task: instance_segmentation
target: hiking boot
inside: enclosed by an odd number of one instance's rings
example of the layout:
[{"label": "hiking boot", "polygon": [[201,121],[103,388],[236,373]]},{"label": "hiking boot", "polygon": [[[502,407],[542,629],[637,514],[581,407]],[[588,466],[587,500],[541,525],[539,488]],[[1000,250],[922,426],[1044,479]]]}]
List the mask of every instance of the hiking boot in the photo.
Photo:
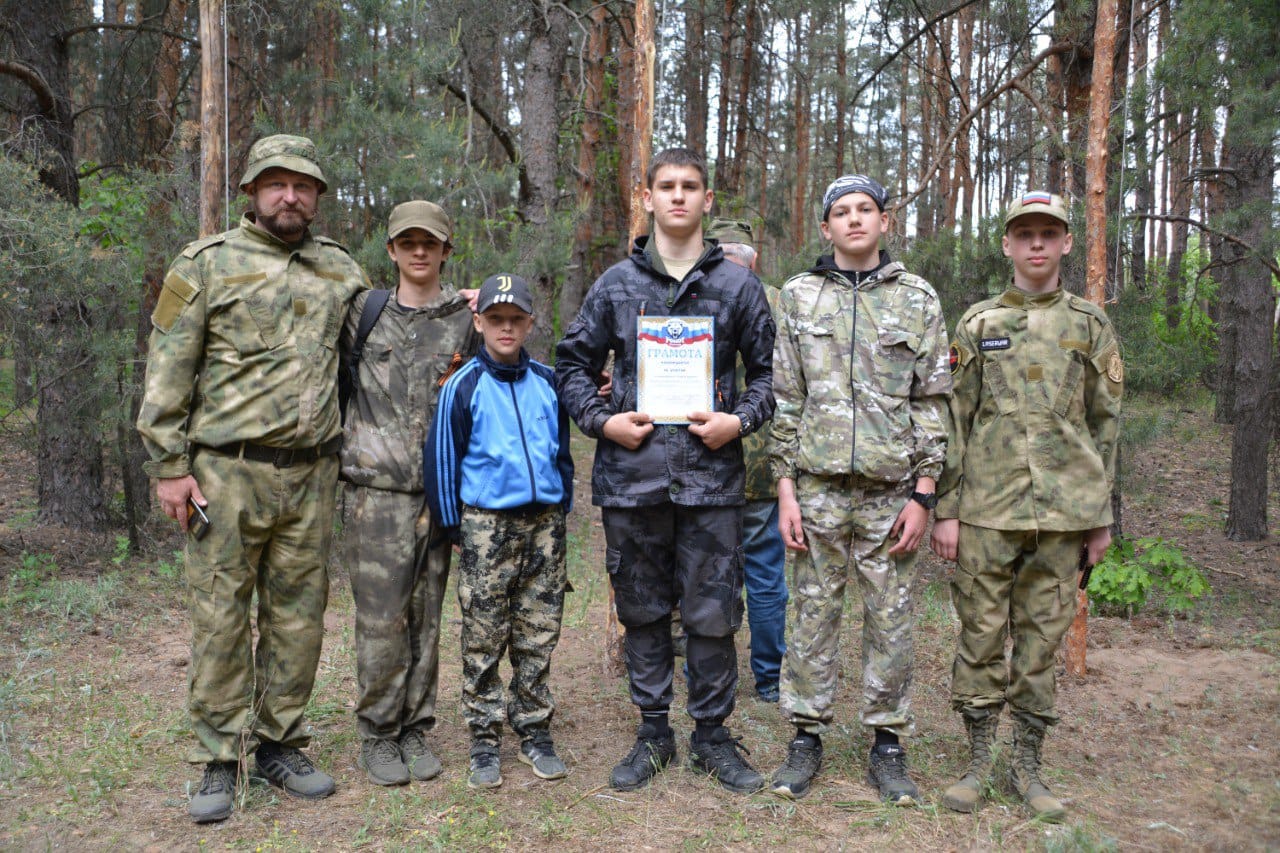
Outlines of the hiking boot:
[{"label": "hiking boot", "polygon": [[467,783],[468,787],[474,789],[485,789],[499,787],[503,781],[500,770],[500,761],[498,747],[487,743],[479,743],[472,746],[470,752],[470,773]]},{"label": "hiking boot", "polygon": [[379,738],[363,741],[358,765],[365,771],[369,781],[376,785],[385,786],[393,786],[407,784],[411,779],[398,744],[394,741],[384,738]]},{"label": "hiking boot", "polygon": [[999,707],[994,712],[988,708],[963,708],[962,714],[968,734],[970,747],[970,762],[962,778],[945,790],[942,801],[945,807],[963,813],[972,813],[980,807],[983,797],[983,791],[992,766],[992,748],[995,742],[999,719]]},{"label": "hiking boot", "polygon": [[919,791],[907,774],[906,750],[900,744],[882,744],[873,748],[871,752],[867,782],[873,787],[877,788],[883,801],[890,804],[904,806],[914,806],[919,800]]},{"label": "hiking boot", "polygon": [[697,740],[696,735],[691,737],[690,764],[693,768],[703,771],[717,780],[725,789],[737,793],[753,793],[765,787],[763,778],[738,752],[750,752],[740,744],[741,739],[732,737],[727,727],[718,726],[707,741]]},{"label": "hiking boot", "polygon": [[660,737],[653,726],[647,723],[639,726],[635,743],[628,754],[612,771],[609,784],[613,789],[621,791],[632,791],[647,785],[653,776],[665,769],[678,754],[673,731],[669,730]]},{"label": "hiking boot", "polygon": [[233,810],[233,802],[238,766],[236,762],[215,762],[206,765],[200,786],[196,794],[192,796],[189,805],[189,814],[194,823],[207,823],[221,821],[229,817]]},{"label": "hiking boot", "polygon": [[307,756],[297,749],[270,742],[263,742],[258,748],[255,756],[258,773],[270,783],[282,788],[287,794],[304,799],[320,799],[330,795],[336,790],[333,778],[315,767]]},{"label": "hiking boot", "polygon": [[823,747],[818,735],[799,735],[789,743],[787,757],[782,765],[772,778],[772,793],[791,799],[798,799],[808,793],[813,778],[820,768],[823,757]]},{"label": "hiking boot", "polygon": [[1036,818],[1048,822],[1059,822],[1065,818],[1066,810],[1058,799],[1054,797],[1039,776],[1041,760],[1040,754],[1045,734],[1045,727],[1043,722],[1025,715],[1014,714],[1013,752],[1010,762],[1010,780],[1014,789],[1030,808]]},{"label": "hiking boot", "polygon": [[756,700],[766,703],[778,703],[780,697],[779,686],[775,683],[756,687],[755,692]]},{"label": "hiking boot", "polygon": [[410,776],[415,780],[422,781],[433,779],[442,772],[442,764],[429,747],[421,730],[411,729],[402,733],[399,740],[399,747]]},{"label": "hiking boot", "polygon": [[537,777],[546,780],[559,779],[567,776],[567,768],[556,752],[550,735],[544,731],[523,740],[518,757],[520,761],[530,766]]}]

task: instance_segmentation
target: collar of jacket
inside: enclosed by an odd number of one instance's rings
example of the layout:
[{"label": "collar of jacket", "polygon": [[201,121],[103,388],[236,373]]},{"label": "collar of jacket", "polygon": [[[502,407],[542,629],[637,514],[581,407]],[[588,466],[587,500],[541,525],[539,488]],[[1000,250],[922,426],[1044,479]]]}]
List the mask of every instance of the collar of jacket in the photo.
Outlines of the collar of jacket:
[{"label": "collar of jacket", "polygon": [[1060,287],[1046,293],[1032,294],[1011,285],[999,298],[999,304],[1005,307],[1030,309],[1041,309],[1050,307],[1056,304],[1064,298],[1065,291]]},{"label": "collar of jacket", "polygon": [[896,279],[906,269],[900,263],[893,261],[887,250],[881,249],[878,256],[879,264],[875,271],[865,279],[856,283],[848,278],[844,271],[837,266],[833,255],[823,255],[818,258],[814,266],[807,272],[826,278],[834,278],[856,289],[860,289]]},{"label": "collar of jacket", "polygon": [[308,227],[304,232],[303,238],[299,244],[289,244],[256,224],[253,212],[244,212],[240,224],[240,230],[245,236],[254,241],[287,252],[296,251],[299,255],[313,260],[317,255],[316,246]]},{"label": "collar of jacket", "polygon": [[523,377],[529,368],[530,358],[527,352],[521,347],[518,363],[513,365],[501,363],[493,359],[487,351],[486,347],[482,345],[476,354],[485,368],[493,377],[499,381],[510,383],[518,381]]},{"label": "collar of jacket", "polygon": [[[631,258],[639,266],[648,271],[675,280],[667,272],[656,249],[656,245],[649,235],[643,235],[635,239],[632,250]],[[704,238],[703,243],[703,251],[689,272],[700,270],[724,259],[723,252],[718,243]]]}]

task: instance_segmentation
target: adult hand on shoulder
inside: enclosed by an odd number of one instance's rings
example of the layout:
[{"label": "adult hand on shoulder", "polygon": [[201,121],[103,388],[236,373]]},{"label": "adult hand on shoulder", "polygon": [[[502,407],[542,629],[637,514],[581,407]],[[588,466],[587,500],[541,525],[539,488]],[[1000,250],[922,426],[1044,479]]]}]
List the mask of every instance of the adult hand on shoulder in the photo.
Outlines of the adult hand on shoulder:
[{"label": "adult hand on shoulder", "polygon": [[940,558],[950,561],[956,561],[958,553],[958,541],[959,523],[958,519],[936,519],[934,525],[931,538],[931,549]]},{"label": "adult hand on shoulder", "polygon": [[908,499],[890,531],[890,538],[899,537],[897,542],[888,550],[890,555],[912,554],[917,550],[922,541],[928,518],[928,510],[914,500]]},{"label": "adult hand on shoulder", "polygon": [[612,416],[605,422],[601,431],[604,437],[630,450],[636,450],[653,430],[652,417],[648,414],[636,412],[622,412]]},{"label": "adult hand on shoulder", "polygon": [[794,491],[794,481],[789,478],[780,478],[777,485],[779,517],[779,531],[786,548],[795,551],[807,551],[801,513]]},{"label": "adult hand on shoulder", "polygon": [[1084,540],[1086,551],[1086,562],[1088,566],[1094,566],[1103,558],[1111,543],[1112,539],[1109,527],[1104,526],[1092,529],[1086,532]]},{"label": "adult hand on shoulder", "polygon": [[478,304],[478,299],[479,289],[459,289],[458,294],[467,300],[469,308],[474,314]]},{"label": "adult hand on shoulder", "polygon": [[743,423],[738,416],[725,412],[693,412],[686,415],[693,424],[688,428],[690,433],[700,438],[708,449],[716,451],[739,435]]},{"label": "adult hand on shoulder", "polygon": [[191,498],[202,507],[206,507],[208,503],[193,476],[189,474],[181,477],[171,478],[161,478],[157,480],[156,495],[165,514],[178,522],[183,533],[188,530],[187,499]]}]

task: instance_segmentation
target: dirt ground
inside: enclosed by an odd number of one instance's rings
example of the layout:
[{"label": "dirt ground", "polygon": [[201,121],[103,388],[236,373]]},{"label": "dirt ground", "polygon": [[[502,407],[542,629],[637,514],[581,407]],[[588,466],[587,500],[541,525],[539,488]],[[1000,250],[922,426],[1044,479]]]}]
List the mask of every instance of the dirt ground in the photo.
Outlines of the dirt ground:
[{"label": "dirt ground", "polygon": [[[447,768],[440,780],[387,791],[369,786],[355,765],[353,611],[345,574],[336,567],[322,661],[309,717],[316,733],[310,753],[339,780],[337,794],[320,804],[283,799],[267,786],[249,785],[234,816],[223,824],[196,828],[186,818],[187,789],[200,775],[182,760],[189,741],[183,708],[189,648],[176,538],[157,520],[154,553],[141,561],[125,557],[114,540],[89,543],[68,531],[35,525],[30,459],[13,435],[0,437],[0,713],[0,849],[88,849],[403,850],[451,848],[604,849],[1041,849],[1280,850],[1280,501],[1271,502],[1272,537],[1261,543],[1229,543],[1219,532],[1226,509],[1230,439],[1199,407],[1170,411],[1152,403],[1144,410],[1157,426],[1126,452],[1124,525],[1127,536],[1160,536],[1178,545],[1207,573],[1213,592],[1186,618],[1172,618],[1155,603],[1131,618],[1094,615],[1089,622],[1088,676],[1059,677],[1060,724],[1046,745],[1047,781],[1071,809],[1068,823],[1054,827],[1031,821],[1009,792],[996,788],[982,812],[966,817],[940,808],[940,794],[965,763],[963,733],[946,700],[956,627],[946,588],[946,566],[925,555],[918,589],[915,703],[919,731],[906,745],[926,803],[914,810],[882,807],[864,781],[867,738],[856,724],[859,610],[848,611],[836,733],[825,739],[828,759],[813,792],[799,803],[727,793],[687,769],[673,767],[645,791],[617,794],[605,785],[610,768],[629,747],[636,719],[623,681],[604,668],[602,532],[589,500],[589,446],[581,445],[578,502],[569,526],[570,574],[574,584],[553,669],[556,740],[572,772],[562,782],[539,782],[515,758],[518,742],[508,735],[502,750],[505,785],[483,794],[466,790],[467,737],[458,710],[459,671],[457,602],[449,598],[441,644],[440,720],[430,739]],[[780,764],[791,732],[776,708],[753,699],[743,629],[739,705],[730,723],[766,775]],[[690,728],[681,691],[673,712],[684,759]]]}]

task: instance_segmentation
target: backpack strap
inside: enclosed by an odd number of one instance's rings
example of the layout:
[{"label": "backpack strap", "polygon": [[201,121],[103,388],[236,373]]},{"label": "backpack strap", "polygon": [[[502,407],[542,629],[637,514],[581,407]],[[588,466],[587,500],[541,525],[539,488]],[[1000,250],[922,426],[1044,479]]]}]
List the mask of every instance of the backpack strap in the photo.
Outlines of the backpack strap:
[{"label": "backpack strap", "polygon": [[345,424],[345,412],[349,402],[359,384],[359,366],[367,339],[388,302],[391,292],[384,289],[374,289],[369,291],[360,316],[350,354],[339,376],[339,398],[341,419]]}]

